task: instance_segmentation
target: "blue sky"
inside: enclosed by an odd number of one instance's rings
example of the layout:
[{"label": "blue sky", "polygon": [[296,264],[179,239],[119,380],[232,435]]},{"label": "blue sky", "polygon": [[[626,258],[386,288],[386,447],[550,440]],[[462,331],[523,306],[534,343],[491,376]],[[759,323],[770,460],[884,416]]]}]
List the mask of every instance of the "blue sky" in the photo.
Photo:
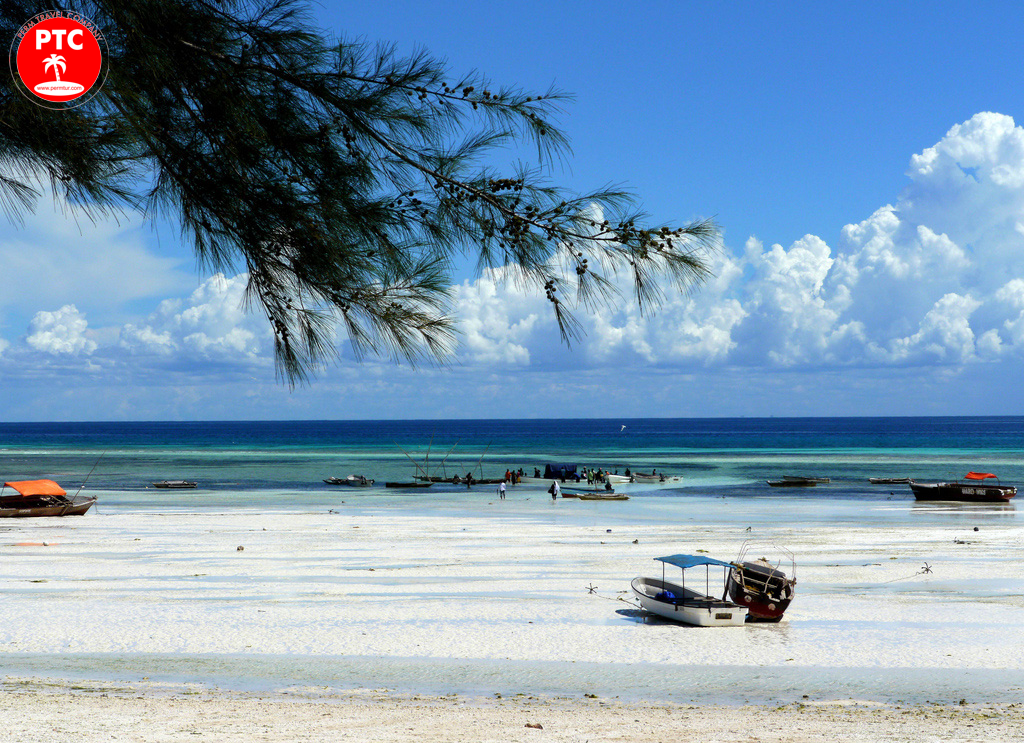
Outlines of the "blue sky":
[{"label": "blue sky", "polygon": [[377,360],[337,362],[305,387],[290,390],[275,381],[268,330],[240,306],[244,276],[205,276],[172,230],[155,231],[136,217],[94,224],[44,200],[24,226],[0,224],[0,420],[853,415],[1024,414],[1020,380],[1024,349],[1024,113],[1017,64],[1024,7],[1003,3],[796,3],[777,8],[755,3],[482,3],[442,2],[321,3],[312,9],[318,24],[337,36],[394,42],[402,52],[422,48],[447,60],[453,75],[479,69],[494,81],[541,92],[552,84],[576,96],[559,121],[572,140],[573,158],[553,176],[581,192],[616,183],[632,190],[657,222],[714,216],[724,228],[725,249],[716,264],[716,277],[692,297],[671,296],[656,317],[641,318],[630,308],[584,319],[587,337],[569,351],[560,345],[543,296],[525,295],[494,276],[460,276],[456,294],[462,341],[449,367],[411,369]]}]

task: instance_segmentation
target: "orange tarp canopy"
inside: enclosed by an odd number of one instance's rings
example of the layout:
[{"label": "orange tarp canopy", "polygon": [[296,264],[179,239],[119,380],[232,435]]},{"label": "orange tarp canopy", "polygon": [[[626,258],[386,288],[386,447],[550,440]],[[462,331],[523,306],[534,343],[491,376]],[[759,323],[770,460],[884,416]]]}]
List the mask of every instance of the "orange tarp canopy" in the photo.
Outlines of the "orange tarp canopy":
[{"label": "orange tarp canopy", "polygon": [[51,480],[43,479],[39,480],[10,482],[5,482],[5,486],[11,487],[18,491],[22,496],[46,495],[61,496],[66,496],[66,491],[58,484]]},{"label": "orange tarp canopy", "polygon": [[978,480],[982,480],[992,478],[998,479],[996,475],[989,473],[968,472],[964,479]]}]

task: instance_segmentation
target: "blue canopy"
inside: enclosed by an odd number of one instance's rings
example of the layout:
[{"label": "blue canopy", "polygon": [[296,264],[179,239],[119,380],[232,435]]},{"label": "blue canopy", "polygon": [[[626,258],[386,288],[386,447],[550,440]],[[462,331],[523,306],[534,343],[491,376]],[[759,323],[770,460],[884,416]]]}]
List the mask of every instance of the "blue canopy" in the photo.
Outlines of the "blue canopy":
[{"label": "blue canopy", "polygon": [[548,464],[545,466],[544,479],[567,479],[575,477],[577,466],[576,464]]},{"label": "blue canopy", "polygon": [[732,567],[731,563],[704,556],[679,554],[662,557],[653,558],[656,560],[685,569],[702,565],[717,565],[727,567]]}]

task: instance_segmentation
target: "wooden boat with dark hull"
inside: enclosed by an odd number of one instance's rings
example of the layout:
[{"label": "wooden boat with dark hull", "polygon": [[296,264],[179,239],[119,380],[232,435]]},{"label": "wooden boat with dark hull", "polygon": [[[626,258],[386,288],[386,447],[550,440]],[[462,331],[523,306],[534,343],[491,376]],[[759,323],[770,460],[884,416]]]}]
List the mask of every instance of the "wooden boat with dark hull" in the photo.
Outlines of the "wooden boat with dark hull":
[{"label": "wooden boat with dark hull", "polygon": [[341,485],[353,487],[369,487],[373,485],[376,480],[361,476],[351,475],[344,478],[332,477],[324,479],[324,483],[332,485]]},{"label": "wooden boat with dark hull", "polygon": [[745,543],[726,580],[726,596],[735,603],[748,609],[746,622],[779,622],[791,603],[795,594],[796,578],[795,560],[789,551],[776,548],[783,553],[792,572],[788,575],[780,569],[781,561],[774,565],[764,557],[753,560],[746,559],[749,551],[749,543]]},{"label": "wooden boat with dark hull", "polygon": [[160,489],[195,489],[197,486],[197,482],[184,480],[166,480],[152,483],[153,487]]},{"label": "wooden boat with dark hull", "polygon": [[431,487],[434,483],[432,482],[385,482],[385,488],[404,489],[422,489]]},{"label": "wooden boat with dark hull", "polygon": [[[909,485],[917,501],[949,501],[991,503],[1007,502],[1017,494],[1016,486],[999,485],[996,475],[989,473],[968,472],[963,481],[928,483],[921,483],[911,480]],[[995,479],[997,484],[984,484],[986,479]]]},{"label": "wooden boat with dark hull", "polygon": [[[73,496],[69,497],[64,489],[52,480],[4,482],[4,487],[0,492],[0,518],[47,517],[55,517],[85,514],[98,500],[93,496],[85,497]],[[18,494],[6,495],[6,487],[12,487]]]}]

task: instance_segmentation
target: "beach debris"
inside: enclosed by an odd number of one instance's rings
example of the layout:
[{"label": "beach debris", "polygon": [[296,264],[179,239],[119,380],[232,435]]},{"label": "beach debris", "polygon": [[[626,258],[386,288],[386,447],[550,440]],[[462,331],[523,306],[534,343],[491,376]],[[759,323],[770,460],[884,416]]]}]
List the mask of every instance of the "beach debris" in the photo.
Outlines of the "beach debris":
[{"label": "beach debris", "polygon": [[239,545],[236,549],[236,551],[244,551],[244,546]]},{"label": "beach debris", "polygon": [[973,530],[973,531],[977,532],[980,531],[979,527],[975,526]]},{"label": "beach debris", "polygon": [[928,563],[924,563],[924,564],[920,572],[922,574],[928,574],[932,573],[932,571],[931,567]]},{"label": "beach debris", "polygon": [[590,594],[595,594],[597,590],[597,587],[592,584],[591,584],[587,586],[587,588]]},{"label": "beach debris", "polygon": [[638,539],[634,539],[632,543],[634,544],[638,544],[639,542],[639,540]]},{"label": "beach debris", "polygon": [[534,723],[528,722],[525,726],[526,728],[539,729],[543,729],[543,726],[539,723]]}]

